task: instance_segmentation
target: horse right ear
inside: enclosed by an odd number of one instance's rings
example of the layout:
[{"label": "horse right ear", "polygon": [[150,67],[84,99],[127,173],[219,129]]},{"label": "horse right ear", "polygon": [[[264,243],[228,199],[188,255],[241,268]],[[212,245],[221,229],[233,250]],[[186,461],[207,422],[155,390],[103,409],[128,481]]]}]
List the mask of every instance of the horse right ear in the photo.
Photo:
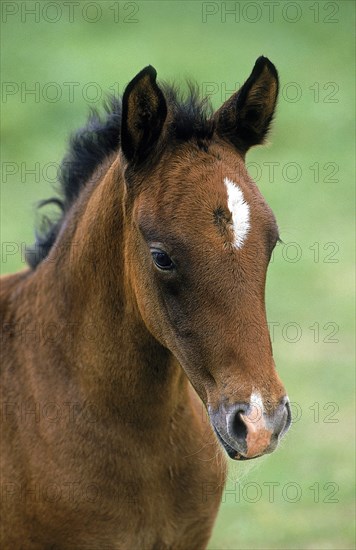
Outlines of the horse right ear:
[{"label": "horse right ear", "polygon": [[157,141],[161,133],[167,114],[167,106],[166,101],[162,92],[156,83],[156,71],[152,66],[148,66],[138,73],[134,78],[127,86],[123,95],[122,104],[121,141],[121,147],[125,157],[128,162],[139,163],[143,161]]},{"label": "horse right ear", "polygon": [[243,155],[251,146],[261,144],[267,135],[274,113],[277,100],[279,84],[277,71],[274,65],[265,57],[261,56],[257,60],[250,76],[243,86],[225,102],[215,114],[216,130],[219,136],[233,144]]}]

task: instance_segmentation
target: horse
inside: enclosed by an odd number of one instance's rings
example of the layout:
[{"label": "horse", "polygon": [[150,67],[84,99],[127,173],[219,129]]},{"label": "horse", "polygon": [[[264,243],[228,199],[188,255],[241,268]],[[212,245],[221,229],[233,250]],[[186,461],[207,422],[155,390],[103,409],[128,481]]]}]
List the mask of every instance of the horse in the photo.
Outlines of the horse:
[{"label": "horse", "polygon": [[289,401],[275,367],[265,311],[265,281],[269,260],[279,237],[277,221],[245,167],[245,156],[250,147],[264,143],[274,114],[278,93],[278,72],[267,58],[259,57],[247,81],[215,112],[191,82],[183,93],[175,84],[158,83],[156,70],[148,65],[131,80],[121,98],[110,98],[106,104],[106,115],[93,110],[85,127],[73,135],[59,174],[60,194],[51,201],[60,208],[60,215],[45,218],[38,232],[35,246],[27,251],[27,268],[1,279],[2,355],[2,440],[1,463],[2,487],[2,549],[59,549],[181,550],[206,548],[219,507],[227,473],[228,458],[245,461],[273,452],[292,422]]}]

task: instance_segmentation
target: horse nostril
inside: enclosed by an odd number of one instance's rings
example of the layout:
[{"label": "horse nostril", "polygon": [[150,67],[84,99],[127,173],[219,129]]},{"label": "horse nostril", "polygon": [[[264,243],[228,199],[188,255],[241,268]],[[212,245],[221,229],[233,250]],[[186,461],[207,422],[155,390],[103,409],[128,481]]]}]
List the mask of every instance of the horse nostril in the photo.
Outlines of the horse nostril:
[{"label": "horse nostril", "polygon": [[289,400],[287,397],[285,404],[284,414],[286,417],[284,425],[282,428],[280,435],[281,436],[283,436],[288,430],[291,424],[292,419],[291,414],[291,410],[289,402]]},{"label": "horse nostril", "polygon": [[249,458],[253,458],[271,452],[277,447],[279,439],[284,435],[290,426],[291,422],[291,412],[288,397],[284,396],[279,402],[273,411],[265,411],[262,399],[252,398],[250,403],[239,402],[219,410],[215,413],[216,417],[215,421],[218,432],[228,448],[236,451],[240,457]]},{"label": "horse nostril", "polygon": [[238,410],[235,414],[232,422],[231,429],[232,433],[231,434],[234,438],[241,441],[245,441],[247,434],[247,428],[240,415],[244,413],[244,411],[242,410]]}]

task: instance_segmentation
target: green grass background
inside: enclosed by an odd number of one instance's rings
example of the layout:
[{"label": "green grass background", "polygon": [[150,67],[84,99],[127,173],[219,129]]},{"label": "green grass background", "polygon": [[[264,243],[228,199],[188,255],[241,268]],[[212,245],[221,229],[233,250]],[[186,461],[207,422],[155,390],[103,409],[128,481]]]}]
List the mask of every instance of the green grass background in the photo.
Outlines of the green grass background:
[{"label": "green grass background", "polygon": [[[82,93],[87,82],[96,82],[104,92],[119,88],[121,93],[126,83],[146,64],[155,65],[160,78],[180,81],[192,76],[201,85],[212,82],[219,91],[212,96],[213,106],[220,106],[223,85],[229,90],[249,76],[256,57],[264,53],[279,69],[282,91],[269,146],[249,152],[248,163],[257,163],[262,173],[258,183],[277,217],[283,242],[298,244],[299,261],[290,261],[297,248],[278,246],[270,267],[267,288],[268,318],[276,324],[273,340],[276,365],[300,416],[276,454],[245,464],[231,464],[230,477],[209,549],[354,549],[354,443],[353,367],[354,185],[353,160],[354,142],[353,49],[354,2],[296,2],[297,8],[287,7],[288,2],[277,2],[273,17],[267,2],[259,3],[260,17],[255,23],[256,3],[244,2],[209,3],[217,13],[202,22],[202,2],[169,1],[97,2],[102,14],[97,22],[85,21],[95,17],[96,9],[85,2],[74,8],[74,22],[68,21],[68,10],[62,2],[55,3],[63,12],[58,22],[48,22],[57,14],[43,1],[38,22],[23,9],[35,6],[33,2],[9,2],[20,10],[13,15],[2,14],[1,70],[3,87],[15,82],[24,91],[39,82],[41,94],[46,83],[55,82],[62,88],[62,98],[52,102],[43,97],[2,94],[1,111],[1,207],[2,273],[11,272],[24,267],[20,253],[9,254],[9,249],[34,240],[34,202],[53,193],[51,185],[41,174],[38,182],[34,176],[21,174],[21,162],[26,169],[61,161],[69,133],[84,123],[90,105],[100,105],[86,101]],[[240,23],[232,15],[222,20],[223,7],[241,9]],[[73,101],[69,101],[65,82],[77,82]],[[287,323],[298,323],[301,338],[293,344],[293,327]],[[268,163],[277,162],[274,181],[269,181]],[[293,183],[294,172],[289,163],[297,163],[302,176]],[[274,498],[269,498],[267,483],[277,483]],[[114,22],[113,4],[119,7],[119,22]],[[8,176],[9,165],[17,167],[18,173]],[[315,163],[319,163],[319,182],[314,176]],[[256,164],[251,164],[251,174],[256,175]],[[327,177],[336,166],[337,174]],[[300,97],[292,102],[297,91]]]}]

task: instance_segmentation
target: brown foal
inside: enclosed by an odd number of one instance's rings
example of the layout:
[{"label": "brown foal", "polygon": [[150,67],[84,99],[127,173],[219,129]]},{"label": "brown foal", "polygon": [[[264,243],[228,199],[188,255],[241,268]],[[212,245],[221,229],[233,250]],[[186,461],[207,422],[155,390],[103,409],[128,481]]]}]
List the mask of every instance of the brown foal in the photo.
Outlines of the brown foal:
[{"label": "brown foal", "polygon": [[156,85],[156,71],[149,65],[129,83],[121,100],[113,101],[104,121],[94,114],[86,127],[74,139],[61,175],[63,198],[54,200],[63,210],[61,219],[52,224],[29,255],[29,269],[1,278],[2,350],[1,388],[2,392],[1,459],[2,549],[57,549],[198,550],[206,547],[218,511],[226,475],[226,454],[237,460],[251,459],[273,451],[290,424],[290,410],[285,390],[276,372],[266,320],[264,294],[267,265],[279,235],[275,218],[245,168],[244,159],[248,148],[263,142],[274,113],[278,90],[278,76],[273,63],[261,56],[245,84],[214,114],[192,89],[184,100],[173,87]]}]

